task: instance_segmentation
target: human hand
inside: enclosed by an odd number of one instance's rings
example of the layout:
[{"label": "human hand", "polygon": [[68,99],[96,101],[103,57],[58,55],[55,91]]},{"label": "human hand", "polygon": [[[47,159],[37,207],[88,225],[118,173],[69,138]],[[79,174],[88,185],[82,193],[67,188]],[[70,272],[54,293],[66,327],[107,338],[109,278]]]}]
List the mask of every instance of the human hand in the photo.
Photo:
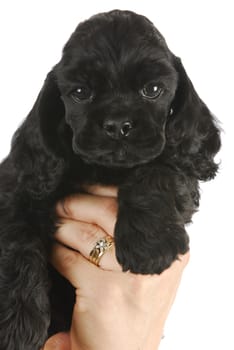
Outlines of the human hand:
[{"label": "human hand", "polygon": [[[98,187],[89,189],[94,195],[81,195],[68,197],[63,204],[59,204],[58,213],[61,218],[61,225],[56,235],[57,240],[66,246],[57,243],[54,247],[52,257],[53,263],[57,270],[71,282],[76,289],[77,300],[74,308],[72,324],[70,334],[60,333],[50,338],[45,346],[44,350],[84,350],[103,350],[110,349],[133,350],[137,349],[148,350],[154,350],[158,348],[163,332],[164,325],[178,288],[183,270],[188,261],[189,254],[182,256],[160,275],[137,275],[127,272],[123,273],[115,258],[114,250],[110,250],[105,253],[100,262],[99,268],[88,261],[89,253],[99,239],[108,235],[113,236],[117,210],[116,190]],[[66,247],[76,248],[79,252],[72,250]]]}]

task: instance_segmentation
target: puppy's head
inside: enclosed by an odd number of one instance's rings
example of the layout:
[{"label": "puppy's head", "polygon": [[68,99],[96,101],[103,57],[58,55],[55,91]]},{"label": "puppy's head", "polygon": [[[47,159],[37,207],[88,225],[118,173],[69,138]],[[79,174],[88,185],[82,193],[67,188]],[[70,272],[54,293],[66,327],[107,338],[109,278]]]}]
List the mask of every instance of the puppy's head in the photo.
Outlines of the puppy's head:
[{"label": "puppy's head", "polygon": [[110,167],[129,167],[150,161],[161,153],[165,145],[165,127],[167,119],[170,114],[172,100],[175,94],[178,78],[177,73],[171,62],[171,56],[163,38],[150,22],[145,17],[129,12],[114,11],[110,13],[98,15],[79,25],[64,49],[62,60],[55,68],[55,74],[65,108],[65,118],[72,131],[72,147],[74,152],[87,162],[100,164]]},{"label": "puppy's head", "polygon": [[62,59],[49,74],[34,108],[39,118],[43,138],[49,148],[59,152],[65,148],[88,163],[94,163],[110,167],[122,167],[126,168],[149,162],[159,157],[175,163],[192,175],[203,180],[213,177],[217,171],[217,167],[213,159],[220,146],[219,130],[209,110],[199,97],[185,71],[181,62],[168,48],[164,39],[150,21],[144,17],[128,11],[114,11],[97,15],[79,25],[64,48]]}]

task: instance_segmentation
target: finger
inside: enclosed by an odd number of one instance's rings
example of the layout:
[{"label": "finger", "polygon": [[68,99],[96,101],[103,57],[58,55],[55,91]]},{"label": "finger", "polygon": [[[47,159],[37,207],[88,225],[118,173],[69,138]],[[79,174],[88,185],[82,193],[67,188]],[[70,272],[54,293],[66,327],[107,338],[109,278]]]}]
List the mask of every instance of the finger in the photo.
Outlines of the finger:
[{"label": "finger", "polygon": [[[67,279],[69,280],[72,285],[77,289],[79,285],[78,277],[80,277],[79,274],[80,266],[83,266],[85,258],[78,252],[69,249],[65,247],[58,243],[55,243],[52,250],[51,257],[51,262],[58,272]],[[91,277],[93,273],[95,266],[87,262],[85,269],[86,273]]]},{"label": "finger", "polygon": [[48,339],[43,348],[43,350],[70,350],[70,338],[68,333],[58,333]]},{"label": "finger", "polygon": [[80,194],[78,195],[74,195],[67,197],[62,201],[59,202],[56,208],[57,213],[60,217],[64,218],[68,218],[88,223],[95,224],[101,227],[110,235],[114,235],[114,229],[116,221],[117,209],[117,202],[114,198],[97,196],[86,194]]},{"label": "finger", "polygon": [[[98,226],[93,224],[89,224],[82,222],[71,220],[64,220],[63,223],[56,232],[55,237],[59,242],[67,246],[77,250],[85,257],[88,259],[91,251],[99,240],[107,236],[107,234]],[[121,270],[120,266],[117,261],[115,255],[115,248],[113,244],[113,247],[105,252],[100,261],[100,267],[105,269],[114,270]]]},{"label": "finger", "polygon": [[85,258],[78,252],[68,249],[70,248],[65,247],[58,243],[55,243],[52,250],[51,258],[51,262],[57,271],[63,276],[70,281],[73,286],[78,289],[82,287],[82,284],[88,290],[92,288],[95,283],[103,279],[103,273],[108,273],[108,271],[104,271],[100,268],[90,262]]},{"label": "finger", "polygon": [[[78,252],[70,249],[58,243],[55,243],[52,250],[51,258],[51,262],[57,271],[66,278],[67,278],[74,287],[77,288],[79,287],[79,282],[83,280],[87,283],[98,278],[102,278],[99,276],[104,272],[102,268],[96,266],[89,261]],[[108,264],[107,270],[114,270],[116,265],[111,266],[111,261]],[[89,278],[86,277],[89,276]]]},{"label": "finger", "polygon": [[87,193],[99,196],[110,197],[117,197],[117,193],[118,191],[117,187],[112,186],[108,186],[90,185],[85,185],[83,188]]}]

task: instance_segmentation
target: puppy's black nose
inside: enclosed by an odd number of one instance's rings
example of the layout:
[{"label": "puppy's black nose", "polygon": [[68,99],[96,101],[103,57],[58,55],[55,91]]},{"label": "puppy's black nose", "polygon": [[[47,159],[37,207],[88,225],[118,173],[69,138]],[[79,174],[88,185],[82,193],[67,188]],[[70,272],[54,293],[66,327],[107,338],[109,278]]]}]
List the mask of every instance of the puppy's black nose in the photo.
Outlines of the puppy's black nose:
[{"label": "puppy's black nose", "polygon": [[117,139],[118,138],[125,137],[129,136],[130,133],[133,128],[133,125],[131,121],[127,120],[123,121],[124,120],[114,120],[108,119],[110,120],[106,120],[103,124],[103,128],[105,131],[105,132],[109,137]]}]

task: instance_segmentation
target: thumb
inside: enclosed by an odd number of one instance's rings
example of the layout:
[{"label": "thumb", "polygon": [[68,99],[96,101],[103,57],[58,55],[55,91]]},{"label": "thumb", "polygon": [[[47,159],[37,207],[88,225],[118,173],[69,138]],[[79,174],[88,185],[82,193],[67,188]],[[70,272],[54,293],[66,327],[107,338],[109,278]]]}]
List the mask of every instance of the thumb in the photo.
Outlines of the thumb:
[{"label": "thumb", "polygon": [[58,333],[49,338],[45,344],[42,350],[70,350],[70,340],[69,333]]}]

